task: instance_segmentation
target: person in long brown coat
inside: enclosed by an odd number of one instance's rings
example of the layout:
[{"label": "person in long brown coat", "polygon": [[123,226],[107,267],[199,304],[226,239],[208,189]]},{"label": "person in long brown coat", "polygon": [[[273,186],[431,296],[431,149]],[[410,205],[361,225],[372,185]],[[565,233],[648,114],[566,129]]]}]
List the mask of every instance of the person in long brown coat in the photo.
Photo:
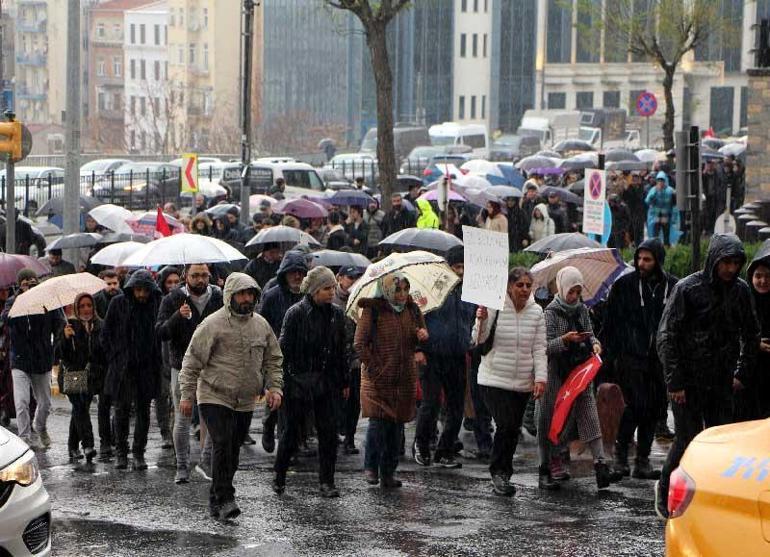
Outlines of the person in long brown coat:
[{"label": "person in long brown coat", "polygon": [[425,357],[418,347],[418,343],[427,341],[428,334],[422,314],[409,295],[410,285],[408,279],[396,271],[379,279],[375,297],[360,300],[359,305],[363,310],[357,326],[354,345],[362,363],[361,376],[361,399],[362,415],[369,418],[365,452],[365,473],[367,482],[373,485],[379,482],[383,488],[396,488],[402,485],[394,476],[397,465],[403,424],[414,419],[416,411],[416,398],[417,364],[425,365]]}]

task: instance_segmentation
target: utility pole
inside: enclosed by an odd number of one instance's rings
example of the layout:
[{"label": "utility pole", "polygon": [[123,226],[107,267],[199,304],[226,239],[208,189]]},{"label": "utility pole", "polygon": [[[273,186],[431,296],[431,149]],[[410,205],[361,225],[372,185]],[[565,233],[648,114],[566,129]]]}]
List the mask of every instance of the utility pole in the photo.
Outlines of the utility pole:
[{"label": "utility pole", "polygon": [[67,81],[65,125],[66,129],[66,156],[63,222],[65,235],[79,232],[80,143],[81,128],[81,78],[80,55],[81,15],[80,0],[68,0],[67,37]]},{"label": "utility pole", "polygon": [[247,227],[250,219],[249,200],[251,191],[249,175],[251,158],[251,96],[254,18],[254,10],[257,3],[253,0],[243,0],[242,15],[242,25],[241,48],[242,57],[241,64],[242,83],[241,102],[241,114],[242,136],[241,140],[242,154],[242,167],[240,201],[241,208],[240,213],[240,223]]},{"label": "utility pole", "polygon": [[[16,219],[15,196],[15,164],[13,156],[7,153],[6,170],[6,229],[5,252],[11,254],[16,253],[15,225]],[[13,122],[15,118],[14,113],[9,110],[5,110],[4,114],[8,122]]]}]

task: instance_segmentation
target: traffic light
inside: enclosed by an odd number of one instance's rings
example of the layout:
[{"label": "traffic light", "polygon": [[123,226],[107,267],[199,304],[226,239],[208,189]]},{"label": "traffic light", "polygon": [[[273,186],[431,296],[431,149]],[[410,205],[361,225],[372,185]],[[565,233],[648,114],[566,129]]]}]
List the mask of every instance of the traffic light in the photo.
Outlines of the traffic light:
[{"label": "traffic light", "polygon": [[0,140],[0,153],[7,153],[13,161],[18,161],[22,159],[22,124],[19,122],[0,122],[0,135],[5,138]]}]

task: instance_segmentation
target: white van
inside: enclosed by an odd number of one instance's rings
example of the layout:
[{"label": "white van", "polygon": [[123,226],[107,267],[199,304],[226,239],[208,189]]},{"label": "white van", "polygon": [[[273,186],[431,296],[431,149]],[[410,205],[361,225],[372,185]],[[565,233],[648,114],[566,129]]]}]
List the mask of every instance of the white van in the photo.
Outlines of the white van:
[{"label": "white van", "polygon": [[[315,168],[308,164],[299,162],[287,157],[276,157],[274,158],[262,158],[252,161],[250,168],[250,179],[251,193],[267,194],[278,178],[283,178],[286,184],[285,197],[290,198],[298,198],[304,195],[318,195],[325,190],[325,185]],[[235,163],[232,169],[225,168],[222,185],[229,190],[231,199],[239,200],[241,183],[240,174],[240,163]]]},{"label": "white van", "polygon": [[486,159],[489,153],[488,146],[489,140],[487,126],[476,124],[469,124],[465,125],[452,122],[446,122],[429,127],[429,134],[432,145],[445,147],[455,145],[465,145],[472,149],[472,158]]}]

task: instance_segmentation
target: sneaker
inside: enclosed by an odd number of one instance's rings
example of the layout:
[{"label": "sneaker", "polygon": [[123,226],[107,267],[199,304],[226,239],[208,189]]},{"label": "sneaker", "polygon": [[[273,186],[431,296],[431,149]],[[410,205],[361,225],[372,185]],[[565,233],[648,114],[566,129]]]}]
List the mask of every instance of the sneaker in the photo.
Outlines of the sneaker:
[{"label": "sneaker", "polygon": [[189,483],[189,471],[186,465],[181,467],[177,468],[175,477],[174,481],[177,485],[181,484],[185,484]]},{"label": "sneaker", "polygon": [[365,477],[366,483],[370,485],[377,485],[379,482],[379,476],[376,470],[365,469],[364,473]]},{"label": "sneaker", "polygon": [[633,472],[632,477],[636,479],[651,480],[659,480],[662,472],[653,468],[648,458],[640,458],[636,460]]},{"label": "sneaker", "polygon": [[222,505],[219,510],[219,520],[226,521],[233,520],[238,517],[242,512],[233,500]]},{"label": "sneaker", "polygon": [[212,474],[210,464],[203,462],[199,462],[194,469],[197,474],[201,476],[204,480],[208,481],[212,481]]},{"label": "sneaker", "polygon": [[463,421],[463,428],[464,430],[469,432],[473,432],[475,427],[475,419],[473,418],[465,417]]},{"label": "sneaker", "polygon": [[114,468],[120,470],[124,470],[128,468],[128,460],[126,455],[118,455],[116,458]]},{"label": "sneaker", "polygon": [[571,479],[571,475],[565,466],[563,461],[560,456],[552,456],[550,463],[550,469],[551,477],[556,481],[567,481]]},{"label": "sneaker", "polygon": [[320,485],[320,495],[325,498],[336,498],[340,496],[339,490],[332,484],[325,483]]},{"label": "sneaker", "polygon": [[621,473],[623,477],[627,477],[631,475],[631,470],[628,461],[627,455],[621,455],[616,453],[613,467],[617,471]]},{"label": "sneaker", "polygon": [[539,467],[538,480],[538,487],[543,490],[551,491],[560,489],[560,484],[552,478],[550,468],[548,465],[542,465]]},{"label": "sneaker", "polygon": [[147,470],[148,466],[145,460],[143,455],[133,455],[133,469],[137,471]]},{"label": "sneaker", "polygon": [[430,452],[426,451],[422,451],[419,447],[415,447],[414,456],[416,463],[422,466],[431,466],[431,459]]},{"label": "sneaker", "polygon": [[[247,433],[242,444],[245,445],[255,445],[256,441],[252,438],[250,434]],[[240,513],[240,509],[238,512]]]},{"label": "sneaker", "polygon": [[464,445],[461,441],[458,440],[454,442],[453,448],[454,454],[458,454],[462,452],[464,449]]},{"label": "sneaker", "polygon": [[271,428],[267,428],[263,431],[261,441],[263,449],[268,453],[273,453],[275,450],[276,441],[275,443],[275,432]]},{"label": "sneaker", "polygon": [[443,456],[435,460],[437,465],[444,468],[451,469],[455,469],[462,468],[462,464],[456,461],[453,456]]},{"label": "sneaker", "polygon": [[355,445],[354,440],[346,440],[343,445],[343,450],[344,454],[349,455],[354,455],[361,454],[359,450]]},{"label": "sneaker", "polygon": [[380,482],[381,487],[385,489],[397,489],[402,487],[402,481],[398,479],[391,475],[389,476],[383,476]]},{"label": "sneaker", "polygon": [[669,516],[667,505],[667,499],[661,496],[659,486],[660,482],[659,480],[654,483],[654,502],[656,515],[663,520],[668,520]]},{"label": "sneaker", "polygon": [[52,442],[47,430],[39,431],[38,435],[41,443],[44,448],[47,449],[51,446]]},{"label": "sneaker", "polygon": [[501,475],[493,475],[491,481],[493,489],[494,494],[501,496],[509,497],[515,495],[515,487],[509,482],[508,478]]},{"label": "sneaker", "polygon": [[69,459],[70,463],[75,463],[79,460],[83,459],[84,457],[83,453],[80,450],[76,449],[74,450],[70,450],[69,453]]}]

